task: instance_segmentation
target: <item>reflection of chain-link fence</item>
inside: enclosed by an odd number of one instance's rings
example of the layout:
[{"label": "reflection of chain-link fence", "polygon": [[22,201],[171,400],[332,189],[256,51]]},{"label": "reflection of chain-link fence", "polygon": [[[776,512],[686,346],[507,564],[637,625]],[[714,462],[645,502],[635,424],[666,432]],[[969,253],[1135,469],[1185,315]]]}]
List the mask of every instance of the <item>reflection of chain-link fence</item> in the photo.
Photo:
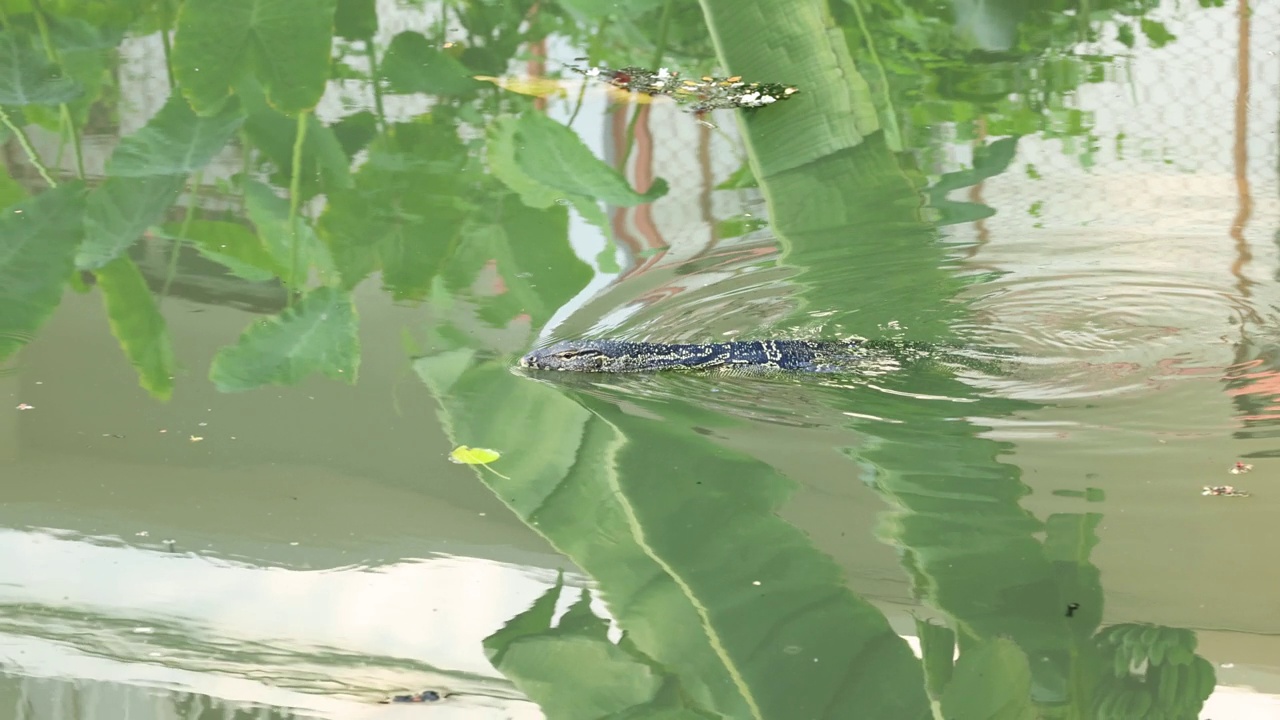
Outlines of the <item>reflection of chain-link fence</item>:
[{"label": "reflection of chain-link fence", "polygon": [[[1223,209],[1242,207],[1249,213],[1242,232],[1252,244],[1267,242],[1280,220],[1276,179],[1280,145],[1276,127],[1280,114],[1280,5],[1255,1],[1242,22],[1236,2],[1218,9],[1168,1],[1157,15],[1177,39],[1160,48],[1145,47],[1142,37],[1133,51],[1114,41],[1079,50],[1119,56],[1106,81],[1082,86],[1069,105],[1085,112],[1088,135],[1048,141],[1034,136],[1020,138],[1018,156],[1009,170],[980,187],[980,199],[998,210],[1000,231],[1049,227],[1114,226],[1183,231],[1231,230],[1222,223]],[[953,144],[955,166],[934,169],[950,171],[971,161],[971,147],[966,143]],[[955,230],[961,236],[980,234],[982,227]]]}]

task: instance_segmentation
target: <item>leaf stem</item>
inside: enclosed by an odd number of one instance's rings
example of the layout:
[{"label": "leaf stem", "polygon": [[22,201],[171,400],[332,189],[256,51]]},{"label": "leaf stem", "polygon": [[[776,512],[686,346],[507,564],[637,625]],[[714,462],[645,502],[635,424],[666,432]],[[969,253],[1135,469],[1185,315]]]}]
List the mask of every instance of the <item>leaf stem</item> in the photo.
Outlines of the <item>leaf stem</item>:
[{"label": "leaf stem", "polygon": [[[665,53],[665,48],[669,31],[672,6],[672,0],[665,0],[659,22],[658,35],[655,45],[655,51],[650,68],[659,68]],[[637,104],[627,125],[622,157],[619,167],[625,170],[634,142],[636,125],[639,119],[640,114],[644,108],[644,104]]]},{"label": "leaf stem", "polygon": [[191,196],[186,209],[186,213],[171,252],[170,259],[165,278],[157,305],[167,297],[172,282],[176,274],[178,261],[182,244],[186,240],[190,225],[194,218],[198,209],[199,192],[202,185],[203,169],[194,174]]},{"label": "leaf stem", "polygon": [[163,0],[161,12],[161,21],[162,25],[160,34],[161,36],[163,55],[165,60],[165,68],[169,86],[172,91],[176,87],[176,83],[173,73],[171,61],[171,41],[169,36],[170,30],[170,26],[173,20],[171,16],[172,4],[170,0]]},{"label": "leaf stem", "polygon": [[25,133],[12,119],[4,109],[0,106],[0,122],[10,130],[26,154],[30,163],[34,166],[45,181],[52,188],[58,187],[58,182],[54,180],[46,166],[42,162],[38,154]]},{"label": "leaf stem", "polygon": [[378,127],[379,131],[385,132],[386,118],[380,78],[378,58],[373,36],[371,35],[363,40],[370,71],[370,77],[374,98]]},{"label": "leaf stem", "polygon": [[299,113],[291,166],[289,218],[289,228],[291,243],[291,261],[289,285],[292,290],[297,288],[297,278],[300,271],[299,265],[300,257],[300,239],[298,229],[299,215],[301,200],[301,179],[302,161],[308,123],[309,111],[305,110]]},{"label": "leaf stem", "polygon": [[[61,125],[65,129],[72,144],[76,161],[77,175],[82,181],[86,176],[82,145],[68,104],[64,102],[59,104]],[[31,0],[33,13],[46,54],[50,61],[56,65],[61,72],[65,72],[55,45],[52,40],[44,10],[39,0]]]}]

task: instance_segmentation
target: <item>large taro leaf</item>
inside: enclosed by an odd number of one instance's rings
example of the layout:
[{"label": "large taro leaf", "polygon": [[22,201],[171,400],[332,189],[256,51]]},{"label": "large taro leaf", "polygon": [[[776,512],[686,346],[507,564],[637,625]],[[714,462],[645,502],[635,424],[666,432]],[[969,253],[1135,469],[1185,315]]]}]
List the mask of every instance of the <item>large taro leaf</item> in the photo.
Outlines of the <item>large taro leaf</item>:
[{"label": "large taro leaf", "polygon": [[476,212],[463,228],[458,247],[444,271],[444,279],[455,293],[472,289],[482,318],[494,327],[503,327],[519,316],[527,316],[534,327],[541,327],[591,279],[591,268],[579,259],[565,241],[568,235],[568,212],[559,205],[540,210],[526,207],[513,195],[504,193],[494,197],[490,205]]},{"label": "large taro leaf", "polygon": [[376,0],[337,0],[334,22],[335,35],[350,40],[359,40],[371,38],[378,30],[378,21]]},{"label": "large taro leaf", "polygon": [[[280,186],[291,186],[298,122],[269,106],[259,84],[251,80],[245,80],[236,89],[247,114],[243,130],[254,146],[278,169],[271,179]],[[299,172],[299,190],[304,200],[317,194],[351,186],[350,160],[333,129],[325,125],[313,114],[308,113],[304,121],[306,125]]]},{"label": "large taro leaf", "polygon": [[72,79],[63,75],[33,43],[32,38],[25,34],[10,31],[0,32],[0,106],[53,105],[70,101],[80,96],[83,91],[80,85]]},{"label": "large taro leaf", "polygon": [[244,121],[245,115],[238,102],[229,103],[217,113],[207,117],[197,117],[182,97],[174,93],[144,127],[121,140],[107,163],[107,175],[135,177],[162,175],[185,175],[204,168],[223,147]]},{"label": "large taro leaf", "polygon": [[305,218],[298,216],[291,218],[289,201],[275,193],[272,188],[255,180],[245,179],[242,183],[245,198],[246,214],[256,228],[263,245],[277,267],[283,270],[282,280],[290,285],[299,287],[305,284],[312,268],[317,269],[324,280],[333,270],[332,261],[327,250]]},{"label": "large taro leaf", "polygon": [[322,286],[304,295],[301,300],[278,316],[255,322],[244,332],[236,345],[225,347],[216,354],[210,370],[210,378],[221,392],[237,392],[272,384],[293,385],[316,372],[352,384],[356,382],[360,356],[356,314],[350,293]]},{"label": "large taro leaf", "polygon": [[354,188],[333,193],[318,227],[345,288],[351,288],[377,269],[382,269],[384,286],[399,300],[424,298],[446,255],[457,243],[465,221],[473,208],[466,194],[473,179],[463,173],[467,152],[458,138],[453,125],[431,118],[427,122],[399,125],[377,139],[369,149],[368,159],[355,176]]},{"label": "large taro leaf", "polygon": [[109,177],[89,194],[85,214],[85,239],[75,259],[78,269],[91,270],[103,267],[123,254],[149,227],[162,221],[167,211],[177,199],[185,183],[185,175],[161,175],[146,177]]},{"label": "large taro leaf", "polygon": [[202,115],[217,112],[242,74],[251,67],[264,89],[269,104],[283,112],[292,114],[315,107],[323,93],[328,76],[336,0],[186,0],[180,12],[172,60],[175,76],[193,107]]},{"label": "large taro leaf", "polygon": [[[498,128],[489,133],[490,162],[499,164],[493,171],[501,179],[520,178],[511,188],[526,198],[530,193],[530,181],[556,192],[558,197],[592,199],[618,206],[628,207],[651,202],[666,194],[668,186],[660,177],[643,193],[633,190],[621,174],[595,156],[572,130],[539,112],[529,111],[512,120],[506,116],[497,118]],[[538,195],[534,207],[545,206],[544,195]],[[507,165],[514,162],[514,169]]]},{"label": "large taro leaf", "polygon": [[1014,642],[1004,638],[994,638],[963,650],[956,665],[952,680],[942,693],[941,704],[943,716],[949,720],[1034,720],[1039,716],[1031,700],[1031,673],[1026,655]]},{"label": "large taro leaf", "polygon": [[389,91],[393,93],[422,93],[444,96],[461,96],[473,94],[483,84],[473,78],[473,74],[465,65],[442,51],[422,34],[411,31],[406,31],[394,36],[379,67],[380,75],[379,81],[385,81]]},{"label": "large taro leaf", "polygon": [[165,226],[164,231],[168,237],[191,242],[203,256],[223,265],[235,275],[250,282],[261,282],[284,276],[285,272],[268,252],[261,238],[250,228],[238,222],[205,220],[192,220],[185,223],[172,223]]},{"label": "large taro leaf", "polygon": [[595,580],[615,619],[640,652],[676,676],[691,700],[719,716],[763,719],[880,717],[921,720],[929,715],[920,664],[879,611],[847,590],[835,562],[815,549],[804,534],[775,515],[793,485],[763,463],[714,446],[689,428],[624,414],[608,403],[583,396],[587,409],[550,387],[512,375],[503,362],[479,363],[459,373],[448,357],[419,359],[414,367],[436,396],[453,440],[502,450],[506,479],[486,473],[479,478],[527,524],[543,535]]},{"label": "large taro leaf", "polygon": [[6,359],[27,342],[58,304],[64,287],[73,270],[76,251],[83,235],[84,187],[78,183],[68,183],[6,209],[0,217],[0,360]]},{"label": "large taro leaf", "polygon": [[120,257],[94,272],[102,294],[111,330],[139,376],[139,384],[157,399],[168,400],[172,394],[176,364],[166,324],[139,269],[128,257]]},{"label": "large taro leaf", "polygon": [[636,720],[702,720],[718,717],[695,704],[680,688],[679,679],[639,651],[625,635],[618,644],[608,639],[609,624],[590,610],[590,593],[583,592],[556,623],[552,623],[563,588],[562,577],[553,588],[483,642],[492,664],[540,707],[547,717],[562,720],[592,720],[605,717],[624,717]]}]

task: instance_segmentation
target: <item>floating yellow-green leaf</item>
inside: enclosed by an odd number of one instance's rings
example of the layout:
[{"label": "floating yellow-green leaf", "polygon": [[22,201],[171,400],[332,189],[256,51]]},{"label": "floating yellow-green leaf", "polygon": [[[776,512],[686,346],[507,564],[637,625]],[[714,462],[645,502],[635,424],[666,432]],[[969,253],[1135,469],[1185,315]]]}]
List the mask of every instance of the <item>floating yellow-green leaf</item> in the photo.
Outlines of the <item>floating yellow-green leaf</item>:
[{"label": "floating yellow-green leaf", "polygon": [[500,477],[507,478],[491,468],[487,467],[489,463],[496,461],[501,457],[500,453],[492,449],[480,448],[473,448],[463,445],[452,450],[448,458],[454,463],[484,466]]}]

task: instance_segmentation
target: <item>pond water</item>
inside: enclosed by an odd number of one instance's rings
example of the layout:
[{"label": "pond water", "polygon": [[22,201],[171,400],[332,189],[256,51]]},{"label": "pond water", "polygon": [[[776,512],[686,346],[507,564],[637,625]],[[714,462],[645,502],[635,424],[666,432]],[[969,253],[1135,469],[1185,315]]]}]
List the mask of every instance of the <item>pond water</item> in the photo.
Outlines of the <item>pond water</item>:
[{"label": "pond water", "polygon": [[[0,716],[24,718],[756,718],[1280,718],[1280,576],[1275,570],[1280,363],[1280,5],[1242,0],[1035,3],[721,0],[633,2],[192,1],[93,5],[0,3],[4,175],[0,184],[0,639]],[[516,368],[529,348],[581,337],[684,343],[773,338],[874,339],[927,352],[878,351],[863,367],[835,374],[555,373]],[[799,92],[757,109],[692,113],[668,96],[604,92],[611,67],[667,68],[644,78],[692,84],[780,83]]]}]

